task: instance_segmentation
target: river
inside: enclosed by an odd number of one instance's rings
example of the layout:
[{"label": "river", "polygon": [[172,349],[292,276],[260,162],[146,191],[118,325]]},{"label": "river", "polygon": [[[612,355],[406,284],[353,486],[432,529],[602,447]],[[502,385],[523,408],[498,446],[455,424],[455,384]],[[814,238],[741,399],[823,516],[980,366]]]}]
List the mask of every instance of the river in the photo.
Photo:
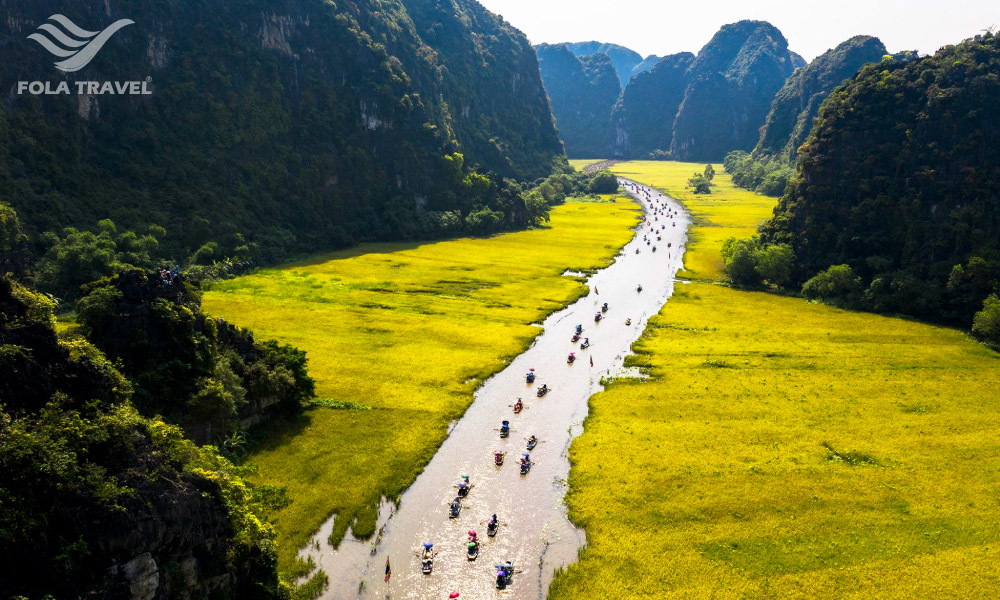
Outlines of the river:
[{"label": "river", "polygon": [[[542,331],[531,347],[480,387],[471,406],[455,425],[430,463],[403,495],[398,506],[385,502],[379,518],[379,533],[375,540],[359,541],[349,535],[336,550],[326,543],[333,521],[327,522],[300,556],[310,556],[328,573],[331,583],[323,598],[342,600],[358,598],[437,600],[457,591],[463,599],[543,599],[556,570],[573,562],[585,541],[585,533],[569,522],[564,501],[569,470],[568,451],[571,440],[581,432],[590,396],[601,390],[601,378],[624,374],[623,361],[634,341],[641,335],[650,316],[657,313],[673,292],[676,273],[681,267],[690,216],[678,202],[649,187],[621,179],[644,208],[646,218],[612,264],[588,278],[589,294],[545,320]],[[456,485],[463,474],[469,475],[472,487],[457,519],[448,518],[448,505],[456,496]],[[510,560],[518,570],[506,591],[496,590],[494,565]],[[415,552],[428,540],[438,552],[431,575],[423,575]],[[531,454],[533,466],[526,476],[519,475],[518,461],[531,434],[542,440]],[[467,531],[476,530],[483,541],[478,561],[466,560]],[[570,339],[578,322],[592,345],[584,351]],[[486,522],[495,512],[502,523],[497,537],[486,537]],[[499,439],[499,424],[505,419],[511,422],[511,436],[505,440]],[[593,318],[605,301],[610,306],[603,321],[596,324]],[[507,451],[503,467],[494,466],[493,451]],[[511,407],[518,397],[523,398],[525,409],[515,416]],[[537,399],[535,388],[544,383],[553,391]],[[525,375],[533,367],[537,376],[534,386],[526,384]],[[383,581],[387,557],[393,570],[389,583]],[[571,366],[566,359],[572,350],[578,358]]]}]

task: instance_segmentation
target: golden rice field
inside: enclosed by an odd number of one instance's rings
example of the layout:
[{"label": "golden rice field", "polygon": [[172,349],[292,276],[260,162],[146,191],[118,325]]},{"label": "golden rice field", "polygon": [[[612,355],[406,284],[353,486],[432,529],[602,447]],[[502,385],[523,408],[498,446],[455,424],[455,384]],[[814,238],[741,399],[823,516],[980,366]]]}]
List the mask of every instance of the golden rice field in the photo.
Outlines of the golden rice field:
[{"label": "golden rice field", "polygon": [[[839,309],[776,295],[738,291],[706,281],[681,286],[636,345],[635,364],[648,368],[650,380],[620,380],[593,398],[583,435],[572,444],[569,504],[571,517],[586,529],[588,543],[579,561],[557,577],[549,593],[553,599],[624,598],[995,598],[1000,596],[1000,406],[996,389],[1000,376],[1000,356],[955,330]],[[734,189],[721,175],[715,198],[691,198],[683,192],[684,181],[699,165],[634,163],[617,165],[617,171],[682,197],[697,218],[691,269],[703,280],[719,279],[709,255],[727,235],[749,233],[767,216],[774,201]]]},{"label": "golden rice field", "polygon": [[524,351],[540,330],[532,325],[587,291],[578,279],[562,276],[565,270],[590,271],[607,265],[631,236],[639,214],[637,205],[627,198],[608,198],[600,202],[571,201],[554,209],[548,228],[494,236],[434,243],[367,245],[216,284],[204,294],[204,311],[252,329],[258,337],[290,343],[306,351],[319,397],[341,403],[349,409],[313,408],[296,421],[269,433],[248,459],[260,467],[259,481],[286,486],[292,503],[277,515],[281,569],[291,570],[295,553],[331,514],[338,514],[334,535],[340,537],[352,522],[355,534],[373,534],[380,497],[397,498],[413,480],[445,437],[447,425],[467,408],[479,383],[504,367],[506,361]]},{"label": "golden rice field", "polygon": [[568,160],[569,164],[576,170],[581,171],[588,166],[594,164],[607,160],[608,159],[599,158],[595,159],[572,159]]},{"label": "golden rice field", "polygon": [[705,164],[653,161],[639,161],[615,164],[611,170],[617,174],[660,189],[684,203],[694,217],[695,226],[689,234],[690,242],[685,258],[686,272],[680,274],[689,278],[703,280],[718,280],[723,278],[721,251],[722,243],[729,237],[746,238],[756,233],[757,226],[771,215],[776,199],[748,192],[732,185],[730,176],[726,174],[721,164],[714,165],[716,172],[714,182],[718,186],[711,195],[697,195],[687,188],[687,180],[696,172],[704,171]]}]

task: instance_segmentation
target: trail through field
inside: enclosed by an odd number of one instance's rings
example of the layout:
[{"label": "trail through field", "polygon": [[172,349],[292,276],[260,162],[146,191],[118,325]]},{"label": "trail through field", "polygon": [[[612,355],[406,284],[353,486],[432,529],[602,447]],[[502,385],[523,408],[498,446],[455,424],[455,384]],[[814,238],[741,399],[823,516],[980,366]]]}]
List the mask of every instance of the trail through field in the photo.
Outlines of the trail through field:
[{"label": "trail through field", "polygon": [[[324,598],[443,599],[456,590],[464,598],[543,599],[555,570],[574,561],[585,535],[568,521],[564,502],[569,466],[567,455],[571,439],[581,432],[591,395],[601,390],[600,379],[625,374],[622,364],[633,342],[641,335],[649,317],[657,313],[673,292],[676,273],[681,269],[689,217],[679,203],[653,189],[625,180],[621,180],[644,207],[645,219],[613,264],[588,279],[590,294],[547,319],[533,345],[480,388],[473,403],[419,477],[403,495],[398,507],[385,503],[379,519],[379,532],[374,540],[363,542],[348,536],[335,551],[325,541],[333,523],[328,522],[300,555],[312,557],[331,579]],[[448,505],[457,495],[457,485],[463,474],[469,475],[472,487],[457,518],[450,518]],[[509,560],[517,569],[510,586],[504,591],[495,590],[495,566]],[[436,553],[431,574],[423,574],[417,552],[425,542],[433,542]],[[530,454],[532,465],[527,475],[520,475],[518,463],[532,434],[541,441]],[[467,532],[474,529],[481,538],[481,553],[476,561],[467,560]],[[586,350],[570,340],[578,323],[591,344]],[[495,513],[502,524],[496,537],[487,537],[487,520]],[[510,420],[510,438],[499,439],[501,421]],[[503,466],[493,465],[496,450],[507,452]],[[536,388],[544,384],[552,390],[543,397],[536,397]],[[521,397],[525,410],[516,415],[511,406]],[[594,319],[605,302],[609,308],[599,324]],[[526,384],[526,375],[532,367],[537,377],[534,384]],[[388,584],[384,580],[387,557],[393,572]],[[575,352],[575,364],[567,364],[568,353]]]}]

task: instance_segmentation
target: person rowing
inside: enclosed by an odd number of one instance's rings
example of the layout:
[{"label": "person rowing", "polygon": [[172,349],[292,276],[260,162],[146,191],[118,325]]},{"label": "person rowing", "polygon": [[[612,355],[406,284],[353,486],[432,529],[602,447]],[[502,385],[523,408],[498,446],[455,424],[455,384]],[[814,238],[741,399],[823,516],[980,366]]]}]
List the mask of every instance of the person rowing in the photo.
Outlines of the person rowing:
[{"label": "person rowing", "polygon": [[506,452],[501,451],[497,449],[494,453],[495,466],[500,466],[503,464]]},{"label": "person rowing", "polygon": [[515,413],[520,413],[523,409],[523,403],[521,399],[519,397],[513,406],[513,409]]}]

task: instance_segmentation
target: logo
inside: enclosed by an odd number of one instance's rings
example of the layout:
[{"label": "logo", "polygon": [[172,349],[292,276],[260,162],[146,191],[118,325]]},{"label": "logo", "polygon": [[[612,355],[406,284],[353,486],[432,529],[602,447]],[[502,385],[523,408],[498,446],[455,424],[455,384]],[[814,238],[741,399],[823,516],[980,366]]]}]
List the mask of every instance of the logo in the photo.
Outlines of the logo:
[{"label": "logo", "polygon": [[119,30],[135,22],[129,19],[122,19],[115,22],[102,31],[98,32],[84,30],[62,14],[53,14],[47,21],[36,29],[44,33],[34,33],[26,37],[36,42],[54,56],[63,59],[54,63],[55,67],[64,72],[75,72],[88,65],[110,38]]}]

